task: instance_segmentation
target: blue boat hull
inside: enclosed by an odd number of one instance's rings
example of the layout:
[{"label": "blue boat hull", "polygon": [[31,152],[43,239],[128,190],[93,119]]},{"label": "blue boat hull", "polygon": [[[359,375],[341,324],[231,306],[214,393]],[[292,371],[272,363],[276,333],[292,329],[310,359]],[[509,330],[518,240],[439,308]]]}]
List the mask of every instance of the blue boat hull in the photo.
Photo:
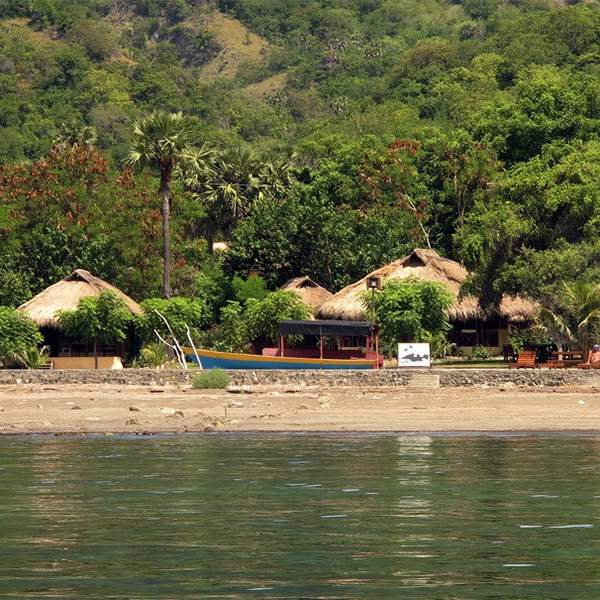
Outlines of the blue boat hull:
[{"label": "blue boat hull", "polygon": [[[272,357],[253,355],[197,350],[198,355],[202,369],[249,370],[324,370],[373,369],[375,361],[371,360],[323,359],[311,359],[279,357]],[[193,362],[198,363],[195,353],[192,349],[184,348],[187,357]]]}]

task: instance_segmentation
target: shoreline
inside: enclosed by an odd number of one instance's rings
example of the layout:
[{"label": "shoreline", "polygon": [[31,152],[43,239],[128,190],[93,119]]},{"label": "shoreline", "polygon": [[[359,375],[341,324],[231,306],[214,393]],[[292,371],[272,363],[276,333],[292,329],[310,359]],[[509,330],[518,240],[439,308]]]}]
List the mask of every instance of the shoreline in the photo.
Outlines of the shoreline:
[{"label": "shoreline", "polygon": [[559,438],[600,438],[600,430],[564,430],[476,431],[468,430],[462,431],[396,430],[366,431],[362,430],[324,431],[315,430],[299,431],[258,431],[254,430],[194,431],[179,432],[164,430],[166,431],[148,431],[136,433],[125,431],[97,432],[17,432],[13,433],[5,432],[0,432],[0,441],[4,438],[38,438],[42,439],[59,437],[64,438],[102,438],[109,437],[133,439],[148,437],[158,438],[203,437],[237,438],[241,437],[263,439],[271,439],[295,437],[313,437],[327,439],[399,437],[464,438],[492,438],[496,439],[513,438],[540,438],[544,439]]},{"label": "shoreline", "polygon": [[0,386],[0,435],[48,434],[56,436],[103,435],[171,435],[209,433],[233,435],[379,435],[502,436],[528,435],[543,436],[600,436],[600,388],[588,386],[519,388],[442,388],[418,391],[403,387],[288,387],[256,386],[225,390],[195,390],[188,386],[79,385],[15,384]]}]

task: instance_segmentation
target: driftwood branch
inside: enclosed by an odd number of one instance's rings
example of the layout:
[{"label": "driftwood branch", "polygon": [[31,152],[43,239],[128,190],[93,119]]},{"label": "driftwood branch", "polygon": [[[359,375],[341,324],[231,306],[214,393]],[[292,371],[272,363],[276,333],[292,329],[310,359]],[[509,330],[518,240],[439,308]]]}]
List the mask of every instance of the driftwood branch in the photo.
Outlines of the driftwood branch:
[{"label": "driftwood branch", "polygon": [[192,340],[191,333],[189,326],[188,326],[186,322],[185,327],[186,325],[186,331],[188,340],[192,349],[193,349],[194,353],[197,363],[198,366],[201,370],[203,368],[200,360],[195,346]]},{"label": "driftwood branch", "polygon": [[176,347],[165,340],[156,329],[154,331],[159,340],[168,347],[172,349],[179,364],[183,369],[187,368],[187,366],[184,361],[183,363]]},{"label": "driftwood branch", "polygon": [[[173,340],[174,345],[166,344],[174,350],[178,360],[183,369],[187,369],[187,362],[185,358],[185,354],[182,349],[168,321],[158,310],[154,309],[154,312],[159,315],[166,325]],[[162,340],[160,336],[158,337]]]}]

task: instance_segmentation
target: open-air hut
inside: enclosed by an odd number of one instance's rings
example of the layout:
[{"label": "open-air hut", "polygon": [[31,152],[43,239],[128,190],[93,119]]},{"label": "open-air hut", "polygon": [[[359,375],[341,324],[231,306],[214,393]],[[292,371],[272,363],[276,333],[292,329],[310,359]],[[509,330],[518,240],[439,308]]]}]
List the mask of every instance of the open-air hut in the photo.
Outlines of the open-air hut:
[{"label": "open-air hut", "polygon": [[390,279],[399,279],[415,276],[427,281],[434,281],[445,285],[456,299],[449,311],[448,317],[454,328],[449,332],[449,340],[457,345],[459,350],[466,352],[477,346],[486,346],[494,353],[501,353],[503,345],[508,343],[509,324],[523,324],[531,321],[536,315],[538,308],[536,303],[529,299],[518,297],[504,297],[496,314],[484,316],[475,297],[469,296],[458,299],[461,286],[469,273],[460,263],[441,256],[436,251],[425,249],[416,249],[411,254],[378,269],[374,271],[362,279],[344,288],[323,303],[319,309],[319,316],[323,318],[351,320],[370,320],[370,313],[362,298],[368,277],[379,277],[382,283]]},{"label": "open-air hut", "polygon": [[[80,268],[43,291],[16,309],[28,314],[40,329],[46,343],[50,348],[50,360],[54,368],[94,368],[93,346],[66,336],[60,329],[57,312],[61,310],[76,310],[81,298],[99,295],[107,291],[113,292],[124,299],[127,307],[133,315],[142,313],[142,308],[133,300],[116,287]],[[99,369],[122,368],[122,360],[126,355],[130,341],[130,338],[122,343],[113,345],[99,345]]]},{"label": "open-air hut", "polygon": [[333,294],[305,275],[304,277],[293,278],[287,281],[280,289],[286,291],[293,291],[297,293],[305,304],[316,311],[321,304],[333,296]]}]

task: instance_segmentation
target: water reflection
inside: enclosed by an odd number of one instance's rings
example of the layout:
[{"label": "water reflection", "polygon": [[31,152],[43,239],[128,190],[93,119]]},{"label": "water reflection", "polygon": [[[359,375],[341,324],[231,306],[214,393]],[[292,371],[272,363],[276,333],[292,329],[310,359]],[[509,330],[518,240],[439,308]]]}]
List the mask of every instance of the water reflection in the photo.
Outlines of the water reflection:
[{"label": "water reflection", "polygon": [[456,600],[478,598],[598,598],[600,593],[598,442],[594,439],[480,438],[437,438],[415,436],[349,439],[305,438],[104,438],[0,439],[0,597],[30,598],[309,598],[444,598]]}]

